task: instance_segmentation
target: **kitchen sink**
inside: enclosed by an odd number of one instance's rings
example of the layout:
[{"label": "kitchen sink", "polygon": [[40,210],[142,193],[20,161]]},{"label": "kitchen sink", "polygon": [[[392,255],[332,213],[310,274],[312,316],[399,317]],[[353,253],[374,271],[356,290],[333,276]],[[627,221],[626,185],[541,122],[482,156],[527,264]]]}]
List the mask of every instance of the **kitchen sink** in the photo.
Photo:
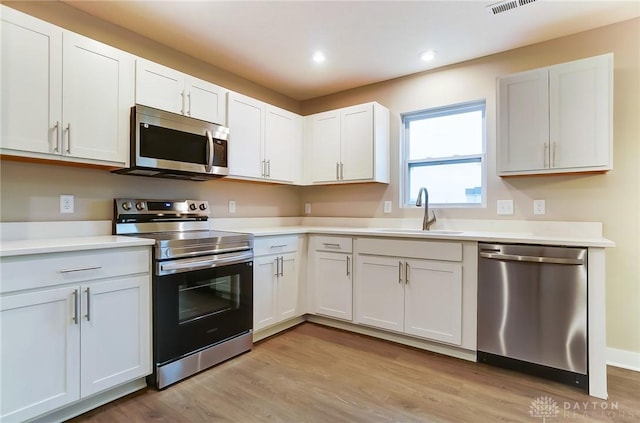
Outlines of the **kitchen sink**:
[{"label": "kitchen sink", "polygon": [[463,231],[443,230],[423,230],[419,229],[391,228],[386,228],[377,230],[381,232],[400,233],[407,233],[424,234],[428,235],[429,234],[437,235],[440,234],[459,234]]}]

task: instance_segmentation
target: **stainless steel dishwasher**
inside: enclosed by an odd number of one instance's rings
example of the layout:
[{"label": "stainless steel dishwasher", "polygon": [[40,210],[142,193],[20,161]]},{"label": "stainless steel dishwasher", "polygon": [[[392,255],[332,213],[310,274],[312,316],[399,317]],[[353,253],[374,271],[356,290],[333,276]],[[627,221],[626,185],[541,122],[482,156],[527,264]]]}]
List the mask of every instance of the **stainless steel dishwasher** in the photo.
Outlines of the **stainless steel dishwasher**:
[{"label": "stainless steel dishwasher", "polygon": [[494,244],[480,243],[478,266],[478,327],[477,331],[478,361],[544,377],[588,389],[587,308],[587,250],[583,248]]}]

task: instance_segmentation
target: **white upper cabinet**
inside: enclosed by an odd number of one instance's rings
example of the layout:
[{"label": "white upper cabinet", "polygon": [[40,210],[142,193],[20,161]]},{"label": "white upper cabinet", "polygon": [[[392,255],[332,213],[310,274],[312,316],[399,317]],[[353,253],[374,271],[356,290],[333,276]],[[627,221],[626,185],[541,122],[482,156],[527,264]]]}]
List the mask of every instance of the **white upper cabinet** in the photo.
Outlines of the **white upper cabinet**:
[{"label": "white upper cabinet", "polygon": [[300,171],[302,128],[302,118],[298,115],[243,95],[233,92],[228,92],[228,114],[227,125],[230,131],[228,160],[230,177],[266,180],[272,182],[291,183],[298,182]]},{"label": "white upper cabinet", "polygon": [[1,22],[2,42],[2,112],[0,126],[2,153],[8,155],[119,166],[126,164],[128,153],[130,108],[133,104],[134,58],[127,53],[39,20],[3,6]]},{"label": "white upper cabinet", "polygon": [[224,125],[226,120],[226,114],[225,95],[227,90],[214,84],[191,76],[159,64],[139,58],[136,61],[136,103],[214,123]]},{"label": "white upper cabinet", "polygon": [[498,172],[500,176],[531,174],[599,171],[612,170],[613,148],[613,53],[521,73],[500,78],[498,84]]},{"label": "white upper cabinet", "polygon": [[389,183],[389,125],[390,121],[389,110],[375,102],[364,104],[316,114],[311,116],[307,120],[311,126],[310,133],[312,146],[311,150],[312,154],[307,156],[311,168],[310,182],[315,183],[371,182]]},{"label": "white upper cabinet", "polygon": [[266,177],[271,180],[282,181],[294,183],[299,181],[301,170],[302,117],[294,113],[266,104],[265,134],[263,154],[263,158],[266,162]]}]

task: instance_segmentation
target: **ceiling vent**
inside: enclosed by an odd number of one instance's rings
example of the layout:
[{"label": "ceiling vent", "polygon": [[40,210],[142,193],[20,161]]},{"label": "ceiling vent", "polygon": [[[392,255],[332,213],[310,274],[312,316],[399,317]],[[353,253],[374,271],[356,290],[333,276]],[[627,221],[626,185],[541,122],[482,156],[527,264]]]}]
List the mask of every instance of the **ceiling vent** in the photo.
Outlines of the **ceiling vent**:
[{"label": "ceiling vent", "polygon": [[525,5],[533,3],[538,0],[506,0],[496,3],[487,6],[488,13],[491,15],[495,15],[509,11]]}]

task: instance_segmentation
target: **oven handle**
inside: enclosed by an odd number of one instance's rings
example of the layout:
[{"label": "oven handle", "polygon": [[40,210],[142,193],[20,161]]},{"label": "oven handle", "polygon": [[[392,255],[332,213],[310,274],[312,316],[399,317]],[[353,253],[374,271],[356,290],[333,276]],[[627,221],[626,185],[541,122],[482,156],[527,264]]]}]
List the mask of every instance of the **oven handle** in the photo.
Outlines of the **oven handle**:
[{"label": "oven handle", "polygon": [[241,254],[234,253],[226,254],[220,254],[211,256],[199,257],[191,259],[181,259],[158,263],[157,268],[159,276],[175,273],[185,272],[211,268],[228,265],[243,263],[252,261],[253,257],[253,251],[248,251]]}]

